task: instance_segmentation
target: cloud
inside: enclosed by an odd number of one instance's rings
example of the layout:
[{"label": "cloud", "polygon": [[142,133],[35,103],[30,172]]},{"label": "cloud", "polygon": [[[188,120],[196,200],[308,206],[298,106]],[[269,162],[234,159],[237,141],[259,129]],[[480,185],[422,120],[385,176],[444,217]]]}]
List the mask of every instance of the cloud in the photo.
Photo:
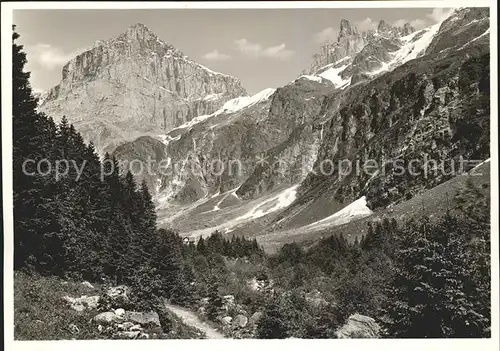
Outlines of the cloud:
[{"label": "cloud", "polygon": [[450,16],[454,10],[453,8],[436,8],[429,14],[427,14],[425,19],[416,19],[412,20],[402,19],[395,21],[393,25],[402,27],[406,23],[408,23],[416,29],[419,30],[434,24],[441,22]]},{"label": "cloud", "polygon": [[254,58],[264,57],[269,58],[282,60],[286,60],[290,59],[294,55],[294,51],[287,49],[284,43],[274,46],[265,48],[260,44],[251,42],[244,38],[238,40],[236,40],[235,43],[238,50],[249,57]]},{"label": "cloud", "polygon": [[229,55],[222,53],[221,53],[216,49],[202,56],[205,59],[211,61],[226,61],[231,59],[232,57]]},{"label": "cloud", "polygon": [[333,28],[334,27],[328,27],[319,32],[314,34],[314,41],[317,43],[323,43],[336,40],[338,36],[338,31]]},{"label": "cloud", "polygon": [[378,27],[378,23],[380,22],[372,20],[370,17],[368,17],[363,20],[356,23],[356,26],[360,32],[367,31],[371,29],[375,29]]},{"label": "cloud", "polygon": [[451,13],[456,9],[452,8],[437,8],[433,9],[432,13],[427,15],[428,18],[434,23],[438,23],[444,20],[451,15]]},{"label": "cloud", "polygon": [[417,30],[419,30],[429,26],[429,24],[426,20],[420,19],[410,20],[404,19],[400,19],[393,23],[393,26],[399,27],[403,27],[405,25],[404,24],[408,23]]},{"label": "cloud", "polygon": [[52,70],[56,68],[59,68],[73,58],[86,49],[78,49],[70,52],[66,52],[58,47],[55,47],[49,44],[40,43],[33,46],[26,47],[26,51],[30,59],[34,60],[43,67],[49,70]]}]

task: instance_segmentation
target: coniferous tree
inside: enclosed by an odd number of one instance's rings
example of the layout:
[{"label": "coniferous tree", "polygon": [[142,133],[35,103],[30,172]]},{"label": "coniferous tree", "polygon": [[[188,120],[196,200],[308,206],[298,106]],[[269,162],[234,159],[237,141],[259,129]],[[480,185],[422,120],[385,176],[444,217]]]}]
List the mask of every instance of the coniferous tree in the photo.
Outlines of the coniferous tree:
[{"label": "coniferous tree", "polygon": [[[37,101],[33,96],[29,80],[30,73],[24,70],[27,60],[22,46],[14,42],[20,37],[15,31],[15,26],[13,26],[12,47],[13,111],[13,187],[15,260],[14,264],[15,268],[20,268],[30,261],[33,266],[38,266],[41,261],[51,261],[44,251],[44,230],[54,234],[54,217],[48,213],[53,181],[52,174],[49,167],[52,160],[52,142],[55,137],[55,125],[52,120],[36,111]],[[39,162],[46,158],[47,162]],[[51,263],[47,262],[46,266]]]},{"label": "coniferous tree", "polygon": [[277,298],[271,298],[266,304],[263,315],[258,325],[257,330],[257,335],[259,339],[283,339],[288,337],[289,333],[285,319],[285,317],[281,311],[279,301]]},{"label": "coniferous tree", "polygon": [[186,280],[184,276],[184,272],[182,252],[182,242],[178,236],[174,232],[163,229],[158,230],[157,243],[157,249],[154,256],[158,271],[163,280],[165,289],[165,295],[169,297],[172,301],[183,304],[187,299],[189,292],[188,282]]},{"label": "coniferous tree", "polygon": [[219,285],[215,276],[213,278],[208,289],[208,299],[207,314],[208,318],[215,321],[223,305],[222,298],[219,293]]},{"label": "coniferous tree", "polygon": [[397,266],[396,275],[388,296],[386,309],[391,320],[388,325],[388,334],[393,337],[484,337],[489,335],[490,322],[489,303],[489,283],[482,283],[490,280],[488,270],[476,270],[475,257],[482,256],[477,254],[473,242],[468,236],[470,228],[466,217],[448,214],[436,222],[432,222],[424,216],[419,222],[411,221],[406,224],[399,236],[400,240],[395,255]]},{"label": "coniferous tree", "polygon": [[205,239],[202,237],[200,237],[197,243],[197,251],[202,254],[205,254],[206,252],[206,248]]}]

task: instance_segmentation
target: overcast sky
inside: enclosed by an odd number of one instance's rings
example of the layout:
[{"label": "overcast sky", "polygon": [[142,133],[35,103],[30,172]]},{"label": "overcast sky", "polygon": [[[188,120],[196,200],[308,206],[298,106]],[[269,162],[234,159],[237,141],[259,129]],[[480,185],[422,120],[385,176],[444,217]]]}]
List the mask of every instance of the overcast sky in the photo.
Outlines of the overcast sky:
[{"label": "overcast sky", "polygon": [[46,90],[60,82],[62,65],[98,40],[104,40],[117,36],[133,23],[141,23],[147,26],[163,40],[172,44],[192,59],[214,70],[238,77],[249,93],[253,94],[265,88],[281,86],[296,78],[301,71],[309,66],[312,55],[318,51],[320,44],[326,40],[336,39],[341,19],[348,19],[362,30],[373,27],[382,19],[391,24],[401,24],[408,22],[418,29],[438,22],[450,10],[417,8],[404,9],[256,9],[226,10],[204,9],[175,10],[171,9],[139,10],[15,10],[14,22],[21,37],[18,42],[24,44],[28,57],[28,69],[32,72],[31,83],[36,90]]}]

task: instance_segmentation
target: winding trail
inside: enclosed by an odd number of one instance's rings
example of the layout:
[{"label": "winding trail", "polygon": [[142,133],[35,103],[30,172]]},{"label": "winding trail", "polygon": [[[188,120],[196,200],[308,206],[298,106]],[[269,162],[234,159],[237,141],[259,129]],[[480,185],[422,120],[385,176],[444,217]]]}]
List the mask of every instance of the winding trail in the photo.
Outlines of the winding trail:
[{"label": "winding trail", "polygon": [[196,328],[205,333],[208,339],[224,339],[225,337],[208,324],[202,321],[192,312],[184,308],[177,306],[169,304],[165,304],[165,306],[168,310],[176,315],[181,318],[184,323],[192,327]]}]

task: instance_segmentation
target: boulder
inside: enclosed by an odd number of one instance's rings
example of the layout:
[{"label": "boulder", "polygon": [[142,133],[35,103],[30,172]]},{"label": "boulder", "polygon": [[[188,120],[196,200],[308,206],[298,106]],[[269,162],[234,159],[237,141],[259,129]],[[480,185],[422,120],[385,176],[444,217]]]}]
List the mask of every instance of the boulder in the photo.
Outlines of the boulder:
[{"label": "boulder", "polygon": [[85,308],[82,304],[78,303],[74,303],[76,304],[71,304],[70,307],[74,310],[78,312],[82,312],[86,309]]},{"label": "boulder", "polygon": [[232,321],[232,317],[228,316],[226,316],[221,319],[221,320],[224,325],[230,325]]},{"label": "boulder", "polygon": [[140,324],[136,324],[129,328],[129,331],[142,331],[143,329]]},{"label": "boulder", "polygon": [[113,312],[103,312],[93,317],[93,321],[99,324],[108,325],[113,324],[117,324],[124,321],[123,317],[121,317],[117,315]]},{"label": "boulder", "polygon": [[358,314],[354,314],[349,317],[345,325],[336,331],[336,335],[338,339],[345,338],[351,339],[356,338],[378,338],[380,335],[380,326],[376,323],[374,319],[370,317]]},{"label": "boulder", "polygon": [[108,288],[105,295],[114,303],[112,304],[121,304],[126,305],[129,301],[130,292],[130,288],[124,285],[119,285],[121,286],[112,287]]},{"label": "boulder", "polygon": [[248,318],[245,316],[241,314],[240,314],[236,316],[233,321],[233,325],[237,327],[244,328],[248,323]]},{"label": "boulder", "polygon": [[81,284],[86,287],[90,289],[94,289],[94,287],[91,283],[87,281],[83,281]]},{"label": "boulder", "polygon": [[258,311],[253,314],[252,315],[249,319],[249,321],[248,321],[250,325],[254,325],[258,324],[259,321],[262,317],[263,313],[259,311]]},{"label": "boulder", "polygon": [[81,331],[80,330],[77,325],[76,325],[72,323],[68,327],[69,331],[73,334],[77,334]]},{"label": "boulder", "polygon": [[121,308],[119,308],[114,311],[116,315],[120,316],[124,316],[125,312],[125,310]]},{"label": "boulder", "polygon": [[161,325],[158,313],[154,312],[132,312],[130,311],[125,313],[125,319],[136,324],[140,324],[142,326],[154,326],[161,327]]},{"label": "boulder", "polygon": [[232,308],[234,309],[234,313],[239,314],[246,316],[247,315],[247,311],[244,308],[244,306],[237,304]]},{"label": "boulder", "polygon": [[130,330],[130,328],[134,326],[134,323],[130,322],[125,322],[123,323],[119,324],[118,323],[117,328],[122,331]]},{"label": "boulder", "polygon": [[230,305],[234,304],[235,299],[234,295],[226,295],[224,296],[223,297],[223,302],[227,304],[232,304]]},{"label": "boulder", "polygon": [[81,301],[84,306],[88,309],[93,309],[97,308],[99,301],[99,296],[95,295],[97,296],[91,296],[83,298],[81,298]]},{"label": "boulder", "polygon": [[139,336],[141,332],[139,331],[121,331],[119,332],[114,334],[114,337],[120,339],[137,339]]},{"label": "boulder", "polygon": [[260,286],[256,278],[255,277],[250,280],[247,281],[247,284],[250,290],[253,291],[259,291],[261,287]]}]

